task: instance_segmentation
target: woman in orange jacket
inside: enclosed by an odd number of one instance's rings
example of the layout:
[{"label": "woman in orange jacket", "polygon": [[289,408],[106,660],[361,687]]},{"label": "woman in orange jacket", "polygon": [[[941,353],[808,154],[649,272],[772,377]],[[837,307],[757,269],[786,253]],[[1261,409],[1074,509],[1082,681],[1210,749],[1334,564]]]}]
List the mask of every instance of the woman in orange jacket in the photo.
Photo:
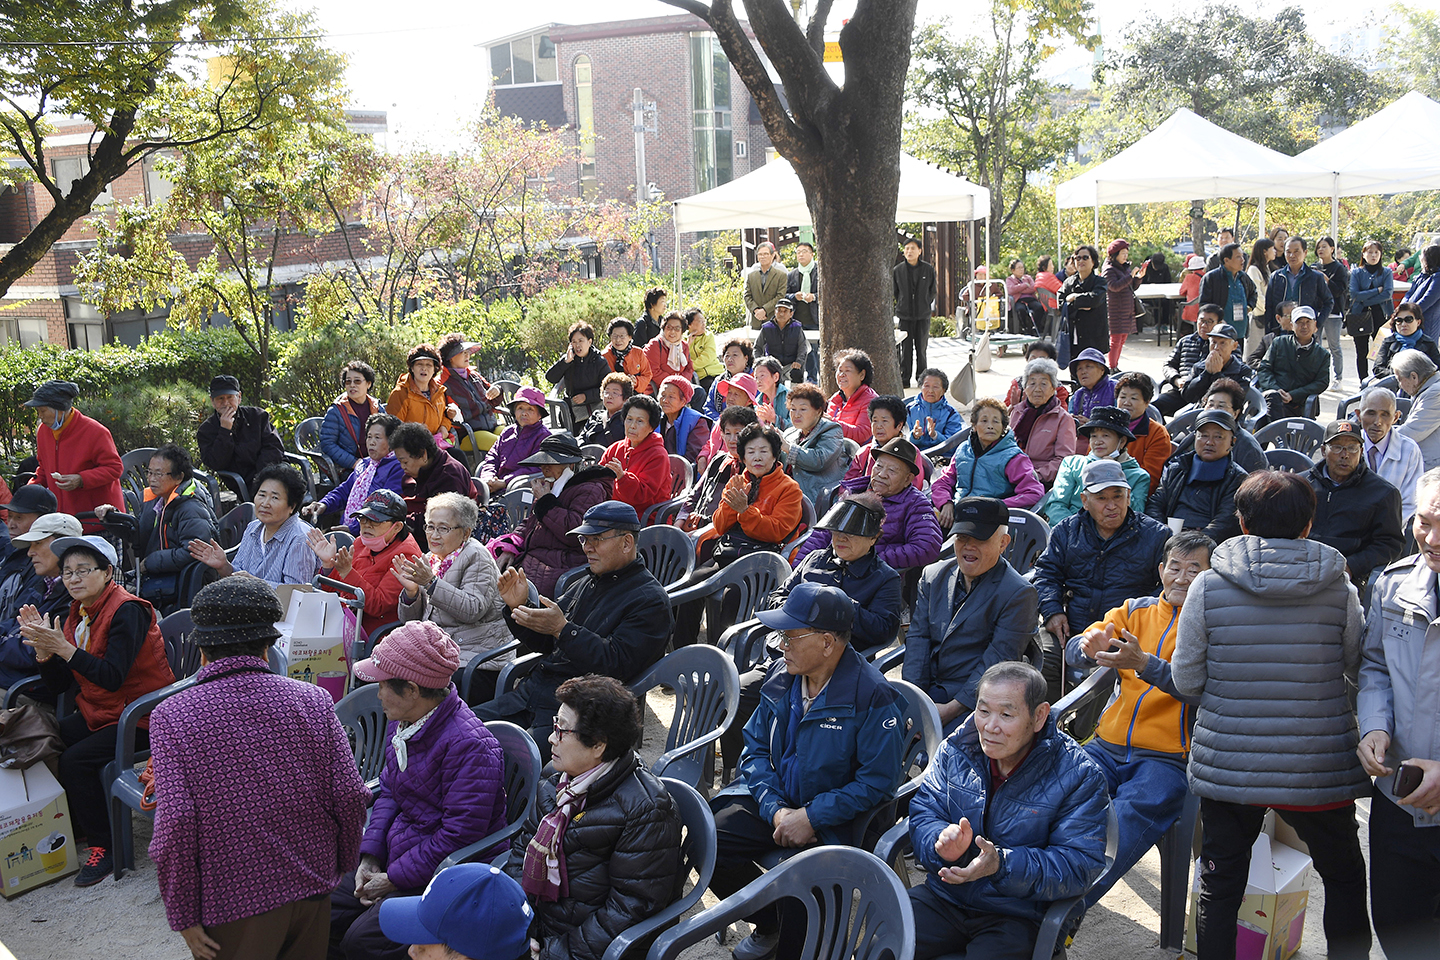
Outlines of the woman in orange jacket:
[{"label": "woman in orange jacket", "polygon": [[774,428],[756,423],[745,428],[736,444],[745,469],[728,480],[713,519],[715,531],[720,537],[719,552],[736,554],[778,547],[795,532],[803,516],[803,496],[797,482],[786,473],[780,461],[781,436]]},{"label": "woman in orange jacket", "polygon": [[651,368],[643,345],[636,344],[633,339],[634,324],[625,317],[617,317],[610,323],[607,333],[610,342],[602,354],[612,372],[620,372],[632,376],[635,392],[649,395],[653,393]]},{"label": "woman in orange jacket", "polygon": [[431,344],[423,343],[411,349],[407,357],[408,372],[400,377],[386,404],[385,411],[403,422],[422,423],[442,445],[453,445],[455,438],[452,422],[461,420],[461,414],[456,404],[449,402],[446,391],[438,376],[443,365],[439,352]]}]

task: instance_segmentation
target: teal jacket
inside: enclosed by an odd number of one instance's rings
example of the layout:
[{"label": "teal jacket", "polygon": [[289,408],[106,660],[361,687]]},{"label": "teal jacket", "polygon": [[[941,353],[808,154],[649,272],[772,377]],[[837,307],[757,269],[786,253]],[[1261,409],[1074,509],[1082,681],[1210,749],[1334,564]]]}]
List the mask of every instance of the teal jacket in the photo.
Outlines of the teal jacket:
[{"label": "teal jacket", "polygon": [[[1098,458],[1088,454],[1076,454],[1063,458],[1054,485],[1035,508],[1051,526],[1081,511],[1081,474],[1084,466]],[[1138,513],[1144,513],[1150,487],[1150,476],[1135,458],[1127,454],[1119,463],[1131,487],[1131,509]]]}]

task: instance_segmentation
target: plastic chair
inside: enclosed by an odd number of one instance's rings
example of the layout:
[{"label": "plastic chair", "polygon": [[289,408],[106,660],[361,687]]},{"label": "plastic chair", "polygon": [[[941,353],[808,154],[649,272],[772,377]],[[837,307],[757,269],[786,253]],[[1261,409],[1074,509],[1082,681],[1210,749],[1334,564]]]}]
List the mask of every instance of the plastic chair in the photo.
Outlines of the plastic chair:
[{"label": "plastic chair", "polygon": [[[696,557],[694,547],[686,534],[677,527],[666,524],[643,527],[637,537],[637,551],[647,568],[666,588],[682,582],[691,576],[694,570]],[[561,591],[557,585],[557,594]],[[567,576],[574,571],[567,571]]]},{"label": "plastic chair", "polygon": [[534,500],[533,495],[527,485],[526,487],[509,490],[498,498],[499,502],[503,503],[512,529],[519,526],[529,516]]},{"label": "plastic chair", "polygon": [[970,435],[972,428],[964,427],[949,438],[941,443],[921,451],[924,455],[933,460],[943,459],[947,461],[952,458],[955,452]]},{"label": "plastic chair", "polygon": [[668,458],[672,480],[671,497],[678,497],[692,486],[694,475],[694,465],[684,457],[676,454],[670,454]]},{"label": "plastic chair", "polygon": [[[351,663],[369,658],[370,654],[388,634],[401,626],[403,621],[395,620],[381,625],[374,630],[369,632],[363,639],[357,634],[351,646]],[[357,611],[357,617],[361,615]]]},{"label": "plastic chair", "polygon": [[378,780],[385,758],[387,720],[378,698],[378,684],[366,684],[350,692],[335,705],[336,717],[347,732],[361,777],[374,793],[378,788]]},{"label": "plastic chair", "polygon": [[588,564],[581,564],[566,571],[557,578],[556,584],[553,592],[555,597],[560,597],[573,583],[577,579],[585,573],[589,568]]},{"label": "plastic chair", "polygon": [[591,462],[598,463],[600,459],[607,449],[604,445],[598,444],[585,444],[581,446],[581,455]]},{"label": "plastic chair", "polygon": [[252,496],[245,479],[239,474],[232,471],[224,471],[216,470],[213,475],[223,482],[237,495],[237,501],[241,503],[251,502]]},{"label": "plastic chair", "polygon": [[1032,569],[1037,558],[1047,548],[1051,527],[1040,515],[1027,510],[1011,507],[1009,511],[1009,533],[1012,540],[1004,553],[1005,558],[1017,572],[1023,574]]},{"label": "plastic chair", "polygon": [[642,526],[648,527],[654,525],[674,525],[678,517],[680,510],[684,505],[687,497],[676,497],[654,504],[641,513]]},{"label": "plastic chair", "polygon": [[687,602],[703,599],[718,598],[728,586],[738,588],[740,599],[736,621],[751,619],[765,597],[787,579],[791,571],[788,563],[777,553],[763,551],[743,556],[701,583],[667,592],[672,610]]},{"label": "plastic chair", "polygon": [[621,960],[637,946],[649,942],[656,933],[671,926],[700,901],[709,886],[713,874],[718,844],[713,816],[704,797],[691,786],[673,777],[662,777],[664,784],[674,800],[682,822],[683,832],[680,846],[682,859],[681,864],[682,890],[684,879],[694,873],[695,879],[692,887],[659,912],[621,932],[607,948],[602,960]]},{"label": "plastic chair", "polygon": [[[1072,914],[1081,903],[1083,895],[1051,902],[1045,912],[1032,953],[1032,960],[1051,960],[1056,955],[1058,947],[1063,947],[1062,936],[1066,931]],[[899,874],[903,868],[903,858],[913,850],[907,817],[890,830],[877,845],[875,855]],[[1112,805],[1107,811],[1107,831],[1104,874],[1112,869],[1118,846],[1118,822]],[[938,960],[963,960],[965,953],[960,952],[941,956]],[[1183,942],[1183,916],[1180,936]]]},{"label": "plastic chair", "polygon": [[1265,456],[1270,468],[1284,472],[1307,473],[1314,465],[1314,461],[1304,454],[1294,450],[1283,448],[1274,448],[1265,451]]},{"label": "plastic chair", "polygon": [[1272,445],[1277,448],[1296,451],[1308,457],[1312,457],[1322,444],[1324,432],[1324,427],[1314,420],[1302,418],[1285,418],[1271,423],[1255,432],[1254,437],[1263,449]]},{"label": "plastic chair", "polygon": [[146,447],[133,449],[121,455],[122,470],[121,481],[123,487],[133,493],[138,501],[143,500],[143,491],[149,483],[147,475],[149,460],[157,453],[157,448]]},{"label": "plastic chair", "polygon": [[1193,407],[1188,410],[1175,416],[1165,425],[1170,436],[1173,445],[1177,448],[1195,432],[1194,424],[1201,411],[1200,407]]},{"label": "plastic chair", "polygon": [[[534,812],[539,783],[542,776],[542,762],[538,747],[528,732],[513,723],[498,720],[486,722],[485,726],[499,742],[504,755],[503,779],[507,801],[507,826],[453,853],[438,865],[436,874],[459,863],[467,862],[484,853],[497,844],[509,841],[524,825]],[[503,856],[508,858],[508,847]]]},{"label": "plastic chair", "polygon": [[107,765],[102,776],[110,806],[111,818],[111,850],[114,876],[118,881],[126,869],[135,870],[132,818],[128,810],[133,810],[153,819],[153,811],[142,811],[140,803],[143,792],[134,765],[150,756],[148,751],[137,751],[135,744],[139,722],[150,715],[156,706],[164,700],[195,685],[196,679],[192,676],[138,698],[127,705],[119,720],[115,759]]},{"label": "plastic chair", "polygon": [[347,530],[332,530],[327,533],[326,537],[339,548],[343,548],[352,546],[356,537]]},{"label": "plastic chair", "polygon": [[547,397],[546,401],[550,422],[553,427],[574,434],[574,417],[569,401],[563,398]]},{"label": "plastic chair", "polygon": [[158,622],[165,648],[167,660],[174,676],[178,679],[188,678],[196,673],[200,667],[200,650],[191,637],[194,627],[189,608],[184,608],[171,613]]},{"label": "plastic chair", "polygon": [[717,905],[693,916],[660,936],[647,954],[647,960],[675,960],[682,951],[762,908],[786,897],[799,900],[806,913],[806,933],[802,952],[794,960],[905,960],[913,955],[915,944],[915,923],[909,899],[894,872],[872,854],[849,847],[823,846],[800,852]]},{"label": "plastic chair", "polygon": [[795,551],[811,536],[818,521],[816,508],[809,498],[802,494],[802,518],[794,536],[780,546],[780,555],[788,564]]},{"label": "plastic chair", "polygon": [[239,545],[246,529],[255,518],[254,505],[249,501],[237,505],[220,518],[217,524],[216,540],[227,552]]},{"label": "plastic chair", "polygon": [[301,421],[295,429],[294,442],[297,451],[311,460],[325,479],[327,489],[332,489],[341,482],[340,472],[336,464],[322,452],[319,445],[320,429],[324,419],[320,417],[312,417]]},{"label": "plastic chair", "polygon": [[766,642],[772,631],[758,620],[752,618],[737,623],[726,630],[714,644],[720,649],[729,653],[738,673],[742,674],[751,670],[767,656]]},{"label": "plastic chair", "polygon": [[696,644],[682,647],[667,655],[628,686],[641,702],[649,690],[662,684],[673,688],[675,695],[675,712],[668,729],[664,753],[650,768],[656,776],[666,775],[698,788],[708,772],[713,778],[715,744],[735,720],[738,711],[740,690],[739,674],[732,660],[716,647]]},{"label": "plastic chair", "polygon": [[458,687],[458,693],[467,704],[472,704],[472,691],[475,678],[481,665],[514,652],[522,646],[518,640],[512,640],[476,656],[469,661],[463,669],[461,682]]}]

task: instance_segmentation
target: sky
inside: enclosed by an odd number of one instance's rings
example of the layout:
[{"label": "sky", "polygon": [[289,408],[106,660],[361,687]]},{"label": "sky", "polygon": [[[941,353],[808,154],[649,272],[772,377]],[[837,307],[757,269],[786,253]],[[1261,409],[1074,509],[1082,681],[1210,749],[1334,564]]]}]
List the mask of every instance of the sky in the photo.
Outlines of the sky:
[{"label": "sky", "polygon": [[[672,15],[682,11],[657,0],[542,0],[538,3],[462,0],[330,0],[283,0],[289,7],[315,9],[333,47],[349,55],[348,79],[355,107],[388,111],[390,132],[386,142],[392,150],[417,143],[440,147],[454,143],[457,129],[476,114],[483,101],[485,80],[478,44],[549,22],[578,23]],[[1172,0],[1093,0],[1103,36],[1118,38],[1132,21],[1169,13],[1178,7]],[[1304,0],[1312,34],[1326,44],[1336,32],[1357,23],[1357,9],[1351,0]],[[923,23],[979,7],[959,0],[919,0],[917,21]],[[1054,59],[1055,71],[1084,69],[1091,55],[1077,48]],[[1280,0],[1260,0],[1240,6],[1268,14],[1288,5]],[[845,8],[855,4],[840,0],[830,21],[837,30]],[[1412,7],[1440,10],[1440,0],[1409,0]]]}]

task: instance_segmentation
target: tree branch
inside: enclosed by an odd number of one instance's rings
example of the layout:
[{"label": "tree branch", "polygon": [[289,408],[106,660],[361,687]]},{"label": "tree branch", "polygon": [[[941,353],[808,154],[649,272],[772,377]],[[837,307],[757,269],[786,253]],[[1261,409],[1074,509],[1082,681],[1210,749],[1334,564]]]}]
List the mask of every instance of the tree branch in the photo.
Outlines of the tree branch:
[{"label": "tree branch", "polygon": [[816,7],[806,31],[807,40],[811,47],[823,61],[824,49],[824,31],[834,0],[818,0]]}]

